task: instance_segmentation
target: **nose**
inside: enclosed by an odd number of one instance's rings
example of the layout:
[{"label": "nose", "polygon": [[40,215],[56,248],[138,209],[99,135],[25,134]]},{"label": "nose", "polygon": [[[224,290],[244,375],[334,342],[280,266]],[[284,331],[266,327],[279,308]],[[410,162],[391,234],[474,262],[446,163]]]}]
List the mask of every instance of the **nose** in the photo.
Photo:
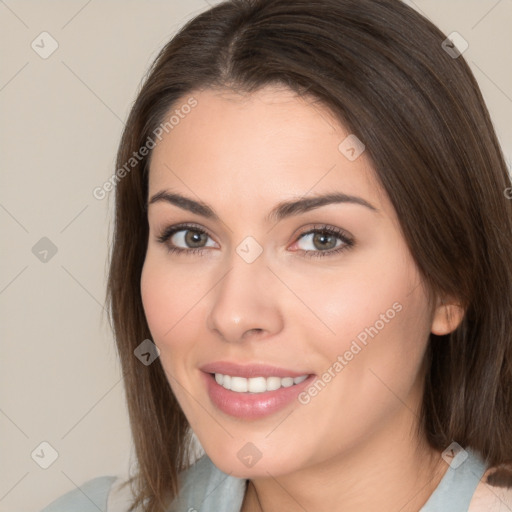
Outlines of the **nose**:
[{"label": "nose", "polygon": [[263,254],[250,264],[245,261],[235,252],[230,261],[230,269],[212,291],[213,303],[207,318],[207,327],[226,342],[240,342],[256,336],[264,338],[277,333],[283,328],[283,317],[279,302],[279,287],[280,283],[266,265]]}]

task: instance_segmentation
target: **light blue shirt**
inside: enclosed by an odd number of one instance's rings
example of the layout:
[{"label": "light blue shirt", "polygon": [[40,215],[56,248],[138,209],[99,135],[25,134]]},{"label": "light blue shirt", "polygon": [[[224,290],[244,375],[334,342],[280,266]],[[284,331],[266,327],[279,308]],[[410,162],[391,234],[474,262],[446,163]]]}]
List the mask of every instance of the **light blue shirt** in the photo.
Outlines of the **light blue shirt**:
[{"label": "light blue shirt", "polygon": [[[246,488],[246,480],[227,475],[214,466],[208,456],[204,455],[187,470],[180,475],[180,496],[170,505],[169,512],[240,512]],[[486,465],[477,452],[466,447],[467,458],[459,467],[449,467],[436,489],[419,512],[467,512],[475,490],[486,469]],[[109,495],[116,476],[104,476],[87,481],[81,488],[73,490],[62,496],[45,508],[40,512],[122,512],[126,511],[108,509]],[[451,463],[455,466],[456,458]],[[456,457],[462,456],[460,452]]]}]

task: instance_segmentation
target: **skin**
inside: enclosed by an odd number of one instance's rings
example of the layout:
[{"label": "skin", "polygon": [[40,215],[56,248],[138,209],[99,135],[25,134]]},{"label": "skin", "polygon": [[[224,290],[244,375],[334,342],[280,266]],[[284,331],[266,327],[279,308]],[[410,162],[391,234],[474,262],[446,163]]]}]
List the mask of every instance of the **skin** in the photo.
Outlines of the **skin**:
[{"label": "skin", "polygon": [[[457,327],[464,312],[446,297],[430,307],[420,274],[408,250],[391,203],[378,182],[367,151],[351,162],[337,147],[350,134],[317,100],[300,98],[286,88],[268,87],[250,95],[210,89],[193,92],[198,104],[153,150],[149,178],[149,197],[165,189],[209,204],[221,220],[215,221],[162,201],[149,204],[148,215],[150,234],[140,285],[145,313],[169,383],[205,451],[220,470],[250,480],[242,510],[289,511],[417,511],[426,502],[448,468],[438,452],[431,449],[416,431],[422,392],[424,356],[430,332],[444,335]],[[306,406],[297,401],[270,416],[254,420],[235,419],[217,409],[208,396],[198,368],[208,362],[223,360],[269,364],[320,376],[343,354],[361,331],[372,325],[396,302],[403,307]],[[331,204],[272,223],[265,220],[267,213],[280,202],[337,191],[358,196],[372,204],[378,212],[357,204],[341,203]],[[183,222],[196,223],[208,232],[202,253],[170,254],[166,245],[156,241],[165,227]],[[324,247],[301,235],[319,224],[343,229],[356,241],[354,246],[337,254],[307,258],[305,251],[326,252]],[[237,246],[248,236],[255,238],[264,251],[250,265],[236,253]],[[248,441],[255,445],[263,457],[250,469],[236,455]],[[171,239],[180,247],[188,249],[182,237]]]},{"label": "skin", "polygon": [[487,477],[492,474],[495,469],[493,466],[485,472],[475,490],[469,507],[467,512],[484,512],[505,510],[509,509],[512,510],[512,488],[508,488],[499,486],[491,485],[487,483]]}]

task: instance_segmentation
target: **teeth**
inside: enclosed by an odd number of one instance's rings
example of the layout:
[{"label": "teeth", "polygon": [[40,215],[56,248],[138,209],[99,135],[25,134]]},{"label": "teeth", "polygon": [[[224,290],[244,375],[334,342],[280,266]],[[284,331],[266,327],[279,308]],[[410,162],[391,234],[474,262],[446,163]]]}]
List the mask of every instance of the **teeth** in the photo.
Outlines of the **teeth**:
[{"label": "teeth", "polygon": [[231,385],[230,389],[233,391],[238,392],[247,392],[248,390],[248,379],[240,377],[233,376],[232,378],[231,376]]},{"label": "teeth", "polygon": [[282,387],[289,387],[302,382],[309,376],[307,375],[303,375],[295,378],[289,377],[282,378],[278,377],[262,377],[246,378],[215,373],[215,381],[226,389],[236,392],[244,393],[248,392],[253,393],[259,393],[276,390]]},{"label": "teeth", "polygon": [[263,392],[267,390],[267,379],[263,377],[255,377],[257,378],[245,379],[243,379],[248,381],[247,391],[248,391],[252,393],[258,393]]},{"label": "teeth", "polygon": [[281,378],[277,377],[268,377],[266,380],[266,389],[269,391],[278,390],[281,386]]}]

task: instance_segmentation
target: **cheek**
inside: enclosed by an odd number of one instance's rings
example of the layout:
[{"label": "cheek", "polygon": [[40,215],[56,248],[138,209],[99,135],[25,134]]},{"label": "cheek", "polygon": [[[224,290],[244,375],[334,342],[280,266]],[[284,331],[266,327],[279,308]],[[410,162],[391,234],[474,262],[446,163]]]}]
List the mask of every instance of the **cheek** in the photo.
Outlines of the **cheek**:
[{"label": "cheek", "polygon": [[[422,288],[418,287],[411,292],[411,286],[388,294],[383,302],[378,301],[372,304],[370,312],[366,317],[364,325],[351,333],[349,346],[343,354],[345,360],[351,359],[346,368],[351,390],[360,398],[359,403],[372,403],[384,414],[385,410],[391,411],[402,407],[402,400],[406,401],[414,396],[421,382],[419,375],[428,340],[428,313]],[[370,412],[360,411],[363,416]]]},{"label": "cheek", "polygon": [[304,413],[304,427],[320,433],[327,442],[324,457],[336,449],[344,449],[348,446],[366,442],[369,432],[375,431],[394,417],[409,416],[419,398],[419,373],[428,336],[427,312],[420,286],[411,293],[411,284],[386,290],[384,283],[372,294],[367,293],[362,297],[354,295],[351,301],[344,302],[342,314],[331,317],[331,324],[336,332],[336,336],[328,335],[323,337],[323,344],[317,338],[309,351],[311,361],[321,352],[322,372],[317,376],[320,382],[310,386],[300,398]]},{"label": "cheek", "polygon": [[186,400],[186,395],[182,391],[184,385],[189,388],[188,377],[184,371],[190,356],[190,344],[185,342],[189,339],[194,327],[193,315],[196,309],[192,307],[197,301],[198,291],[187,285],[190,281],[165,261],[159,261],[158,257],[148,253],[142,271],[140,284],[142,301],[145,315],[151,334],[152,340],[160,350],[160,360],[170,386],[182,407]]},{"label": "cheek", "polygon": [[398,253],[379,261],[396,261],[395,265],[379,265],[377,261],[364,263],[358,272],[352,267],[350,272],[330,282],[325,281],[321,288],[316,286],[308,292],[309,303],[331,332],[324,331],[321,343],[317,337],[308,351],[312,360],[321,353],[323,365],[331,373],[323,374],[332,392],[340,396],[338,402],[352,402],[356,408],[358,404],[378,402],[384,403],[393,398],[389,389],[394,389],[401,396],[406,396],[416,381],[428,340],[429,328],[429,314],[426,294],[414,262],[405,255]]},{"label": "cheek", "polygon": [[155,342],[159,347],[166,346],[175,338],[174,334],[180,322],[187,314],[191,307],[198,292],[174,269],[169,264],[148,252],[142,271],[140,284],[142,301],[146,319]]},{"label": "cheek", "polygon": [[150,256],[147,256],[142,271],[140,284],[142,301],[145,315],[151,332],[156,341],[162,338],[166,328],[166,323],[168,329],[172,320],[170,316],[174,310],[173,305],[169,303],[173,294],[169,293],[170,287],[166,275],[159,270]]},{"label": "cheek", "polygon": [[187,369],[195,366],[195,357],[197,353],[197,340],[204,338],[204,325],[206,316],[205,297],[212,285],[205,275],[201,276],[192,266],[185,270],[183,266],[171,264],[166,257],[149,250],[142,270],[140,283],[142,301],[145,315],[151,334],[152,340],[160,350],[160,360],[173,390],[181,403],[181,386],[175,387],[175,380],[191,388]]},{"label": "cheek", "polygon": [[[312,279],[298,279],[291,275],[287,277],[297,295],[305,298],[305,303],[316,316],[316,321],[308,313],[309,327],[303,327],[310,332],[313,328],[322,334],[323,342],[319,347],[330,347],[329,354],[342,353],[349,348],[352,340],[357,339],[363,344],[367,340],[393,330],[407,316],[415,316],[422,313],[422,305],[425,299],[421,294],[420,277],[413,262],[408,257],[406,252],[401,252],[399,245],[382,244],[375,248],[359,254],[348,262],[346,267],[341,267]],[[287,316],[293,317],[291,309]],[[303,306],[298,303],[297,310]],[[394,262],[385,264],[381,262]]]}]

